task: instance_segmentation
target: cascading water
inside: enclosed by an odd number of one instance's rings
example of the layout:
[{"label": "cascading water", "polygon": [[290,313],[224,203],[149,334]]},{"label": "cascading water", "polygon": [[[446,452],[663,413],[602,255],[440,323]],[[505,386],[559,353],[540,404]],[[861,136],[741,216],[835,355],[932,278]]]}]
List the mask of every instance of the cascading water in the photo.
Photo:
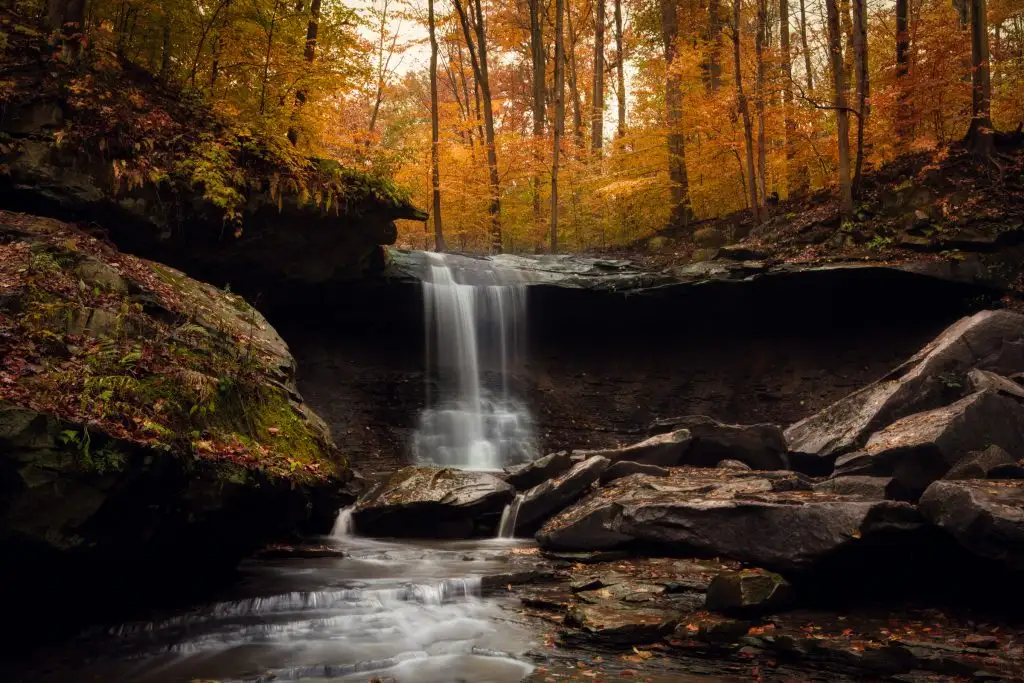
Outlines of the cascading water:
[{"label": "cascading water", "polygon": [[497,470],[508,465],[530,461],[536,457],[532,420],[526,408],[512,393],[511,378],[520,358],[525,328],[526,290],[514,271],[497,268],[490,261],[430,253],[423,286],[428,372],[426,409],[422,412],[412,443],[413,458],[419,463],[475,470]]}]

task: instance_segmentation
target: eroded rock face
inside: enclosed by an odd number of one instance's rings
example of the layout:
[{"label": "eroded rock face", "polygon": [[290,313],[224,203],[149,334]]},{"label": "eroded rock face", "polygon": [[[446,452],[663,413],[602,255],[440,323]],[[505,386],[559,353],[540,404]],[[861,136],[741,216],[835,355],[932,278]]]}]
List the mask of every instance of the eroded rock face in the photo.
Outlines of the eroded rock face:
[{"label": "eroded rock face", "polygon": [[610,464],[606,458],[595,456],[578,463],[562,475],[542,483],[526,492],[523,496],[518,512],[516,527],[517,531],[534,530],[543,521],[583,496],[586,492],[602,475]]},{"label": "eroded rock face", "polygon": [[1009,376],[1024,369],[1024,316],[1007,310],[988,310],[962,319],[950,327],[910,359],[877,382],[857,391],[822,411],[791,426],[784,432],[790,451],[832,458],[864,445],[871,435],[903,417],[936,408],[961,397],[964,387],[968,386],[966,374],[975,368]]},{"label": "eroded rock face", "polygon": [[713,467],[722,460],[736,460],[758,470],[772,470],[785,468],[788,464],[786,460],[786,444],[782,429],[775,425],[766,424],[748,425],[729,425],[703,415],[694,415],[656,420],[649,429],[650,433],[658,434],[681,429],[688,429],[693,440],[680,464],[684,464],[702,467]]},{"label": "eroded rock face", "polygon": [[948,532],[968,551],[988,560],[1009,571],[1024,571],[1024,481],[972,481],[938,481],[929,486],[920,499],[920,510],[927,520]]},{"label": "eroded rock face", "polygon": [[791,472],[744,473],[696,468],[677,468],[669,478],[654,478],[637,475],[618,480],[550,520],[536,535],[542,547],[559,550],[594,550],[614,548],[628,541],[637,541],[670,544],[677,549],[728,557],[768,568],[784,570],[806,569],[838,550],[867,541],[874,533],[917,529],[922,523],[913,507],[905,503],[807,491],[809,485]]},{"label": "eroded rock face", "polygon": [[410,466],[397,471],[357,503],[352,516],[359,534],[368,536],[466,538],[482,532],[481,524],[489,521],[496,522],[505,505],[511,501],[515,493],[514,488],[497,477],[486,473],[434,467]]},{"label": "eroded rock face", "polygon": [[1016,399],[988,390],[975,393],[948,406],[902,418],[871,437],[863,450],[875,475],[892,476],[907,490],[921,492],[932,482],[940,478],[971,452],[982,450],[989,445],[995,445],[1012,452],[1024,452],[1024,406]]},{"label": "eroded rock face", "polygon": [[708,588],[706,599],[706,605],[709,610],[730,614],[746,614],[765,613],[788,607],[793,598],[793,586],[783,577],[774,573],[756,569],[723,572],[715,577]]}]

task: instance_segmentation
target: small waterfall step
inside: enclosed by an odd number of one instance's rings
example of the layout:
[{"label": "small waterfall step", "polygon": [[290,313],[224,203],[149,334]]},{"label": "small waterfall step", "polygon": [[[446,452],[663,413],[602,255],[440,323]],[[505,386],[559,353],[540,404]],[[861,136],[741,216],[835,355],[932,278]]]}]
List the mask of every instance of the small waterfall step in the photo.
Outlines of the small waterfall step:
[{"label": "small waterfall step", "polygon": [[523,500],[523,494],[519,492],[510,503],[505,506],[499,523],[497,537],[505,539],[514,538],[519,509]]}]

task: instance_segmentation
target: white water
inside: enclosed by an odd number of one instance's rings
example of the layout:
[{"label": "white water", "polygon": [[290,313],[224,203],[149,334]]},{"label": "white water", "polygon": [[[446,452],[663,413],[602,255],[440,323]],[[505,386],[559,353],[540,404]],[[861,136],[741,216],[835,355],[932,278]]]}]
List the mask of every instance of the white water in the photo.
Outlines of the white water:
[{"label": "white water", "polygon": [[514,538],[518,514],[523,498],[523,494],[517,494],[511,503],[505,506],[499,523],[497,537],[500,538]]},{"label": "white water", "polygon": [[356,532],[354,524],[353,513],[355,507],[351,506],[350,507],[340,508],[331,533],[332,538],[344,538],[354,536]]},{"label": "white water", "polygon": [[526,292],[513,271],[501,269],[484,260],[430,253],[423,291],[428,371],[426,409],[422,412],[411,445],[415,462],[474,470],[497,470],[512,464],[527,462],[536,457],[532,420],[524,404],[515,396],[512,379],[521,358],[526,316]]}]

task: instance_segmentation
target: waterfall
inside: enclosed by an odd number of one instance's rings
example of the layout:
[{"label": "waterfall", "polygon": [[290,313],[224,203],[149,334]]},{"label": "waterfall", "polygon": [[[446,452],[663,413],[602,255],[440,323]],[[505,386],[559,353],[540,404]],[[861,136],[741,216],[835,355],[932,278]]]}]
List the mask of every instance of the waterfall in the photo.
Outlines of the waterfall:
[{"label": "waterfall", "polygon": [[516,495],[512,502],[505,506],[499,523],[497,537],[500,538],[514,538],[518,514],[523,498],[522,493]]},{"label": "waterfall", "polygon": [[477,470],[497,470],[511,464],[527,462],[536,457],[532,420],[525,406],[514,394],[511,378],[521,356],[525,328],[526,290],[514,271],[498,268],[486,260],[427,253],[429,268],[424,275],[423,292],[427,356],[427,404],[412,440],[412,451],[415,462]]},{"label": "waterfall", "polygon": [[353,516],[354,506],[340,508],[330,535],[335,538],[341,538],[350,537],[355,535],[355,530]]}]

